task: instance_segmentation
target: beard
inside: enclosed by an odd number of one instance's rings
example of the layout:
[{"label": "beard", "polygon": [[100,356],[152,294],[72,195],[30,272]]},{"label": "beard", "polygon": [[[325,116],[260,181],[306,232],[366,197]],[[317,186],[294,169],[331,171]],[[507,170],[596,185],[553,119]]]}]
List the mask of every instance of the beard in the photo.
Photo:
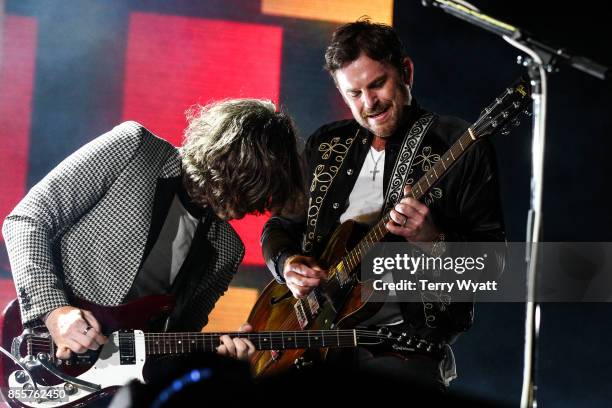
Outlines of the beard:
[{"label": "beard", "polygon": [[[381,100],[372,108],[361,112],[357,121],[365,128],[372,132],[375,135],[382,138],[387,138],[393,135],[402,121],[411,100],[411,96],[408,90],[403,87],[399,87],[399,97],[393,99]],[[384,122],[379,124],[371,124],[368,119],[381,114],[389,115]]]},{"label": "beard", "polygon": [[[398,127],[401,114],[401,108],[392,101],[388,100],[386,101],[382,101],[372,109],[362,112],[358,121],[361,125],[370,131],[375,135],[379,137],[386,138],[391,136],[395,132]],[[388,116],[384,122],[379,124],[373,123],[375,124],[370,123],[369,119],[381,114]]]}]

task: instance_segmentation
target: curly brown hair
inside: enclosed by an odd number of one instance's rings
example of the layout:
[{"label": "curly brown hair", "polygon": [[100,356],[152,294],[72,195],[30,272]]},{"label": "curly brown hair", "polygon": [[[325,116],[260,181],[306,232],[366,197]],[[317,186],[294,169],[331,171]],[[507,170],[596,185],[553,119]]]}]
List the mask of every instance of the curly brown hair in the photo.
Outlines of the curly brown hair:
[{"label": "curly brown hair", "polygon": [[186,113],[189,124],[184,133],[185,139],[181,151],[184,184],[191,199],[200,206],[210,205],[217,215],[225,219],[238,219],[249,213],[262,213],[266,211],[278,211],[300,201],[303,194],[303,179],[297,149],[296,133],[291,118],[283,112],[277,112],[274,104],[268,100],[246,99],[233,99],[190,108]]}]

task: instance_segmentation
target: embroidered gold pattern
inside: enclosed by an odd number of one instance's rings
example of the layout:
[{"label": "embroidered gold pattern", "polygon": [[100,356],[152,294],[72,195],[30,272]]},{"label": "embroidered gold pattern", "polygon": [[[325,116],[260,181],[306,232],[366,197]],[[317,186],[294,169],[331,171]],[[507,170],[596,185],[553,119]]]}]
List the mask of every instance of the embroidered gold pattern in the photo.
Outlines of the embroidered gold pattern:
[{"label": "embroidered gold pattern", "polygon": [[323,164],[317,165],[313,172],[312,181],[310,187],[310,193],[309,205],[307,215],[306,233],[302,245],[304,253],[309,253],[312,251],[315,239],[315,234],[318,217],[320,212],[321,206],[332,183],[343,163],[344,159],[352,144],[359,134],[359,128],[354,137],[346,139],[345,143],[341,143],[341,137],[335,137],[328,143],[321,143],[318,148],[322,160],[326,161],[331,158],[335,165]]}]

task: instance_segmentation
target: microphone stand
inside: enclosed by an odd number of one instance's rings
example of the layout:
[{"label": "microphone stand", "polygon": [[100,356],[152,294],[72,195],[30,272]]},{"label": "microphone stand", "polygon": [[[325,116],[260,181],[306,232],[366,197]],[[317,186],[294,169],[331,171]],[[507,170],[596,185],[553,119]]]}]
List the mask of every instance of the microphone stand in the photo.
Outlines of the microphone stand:
[{"label": "microphone stand", "polygon": [[483,14],[477,9],[464,1],[434,0],[423,0],[422,5],[438,7],[445,12],[500,36],[507,42],[527,55],[527,59],[519,55],[517,62],[526,67],[532,85],[533,115],[532,163],[530,208],[527,219],[526,254],[525,260],[528,266],[527,273],[527,294],[525,328],[524,363],[521,408],[533,408],[537,407],[535,373],[537,345],[541,318],[537,294],[537,265],[538,246],[541,230],[541,218],[547,105],[547,73],[557,72],[557,64],[561,62],[605,81],[610,75],[610,68],[599,64],[584,57],[572,55],[563,48],[554,47],[534,39],[530,35],[516,27]]}]

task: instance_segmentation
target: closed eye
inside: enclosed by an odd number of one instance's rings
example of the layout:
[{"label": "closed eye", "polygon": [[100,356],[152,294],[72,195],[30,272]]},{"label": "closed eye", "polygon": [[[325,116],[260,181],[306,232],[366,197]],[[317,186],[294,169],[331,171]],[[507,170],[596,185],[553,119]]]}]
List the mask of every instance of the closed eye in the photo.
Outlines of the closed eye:
[{"label": "closed eye", "polygon": [[369,86],[370,89],[378,89],[382,87],[384,87],[383,86],[387,80],[387,76],[386,75],[376,80],[372,83]]}]

